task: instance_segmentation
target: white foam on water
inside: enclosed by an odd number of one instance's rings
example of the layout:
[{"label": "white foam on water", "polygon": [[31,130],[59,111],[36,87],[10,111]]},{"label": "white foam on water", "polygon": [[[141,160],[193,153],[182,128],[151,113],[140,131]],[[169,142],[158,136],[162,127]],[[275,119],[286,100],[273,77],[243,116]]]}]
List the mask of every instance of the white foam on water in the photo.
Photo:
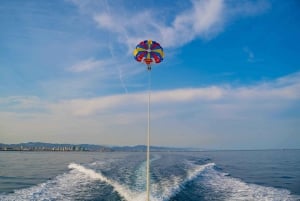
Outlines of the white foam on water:
[{"label": "white foam on water", "polygon": [[134,189],[139,192],[145,191],[146,187],[146,162],[142,162],[144,163],[141,163],[137,169],[134,174],[135,176],[134,185]]},{"label": "white foam on water", "polygon": [[[102,181],[113,187],[116,192],[127,201],[145,201],[146,196],[146,192],[142,192],[138,191],[130,190],[130,188],[124,185],[122,185],[117,182],[110,179],[106,177],[102,174],[91,169],[85,167],[81,165],[73,163],[72,162],[69,166],[69,168],[80,172],[86,175],[92,179],[94,179]],[[150,197],[151,201],[161,201],[154,197],[151,195]]]},{"label": "white foam on water", "polygon": [[[175,177],[168,179],[166,179],[160,182],[151,184],[151,188],[150,201],[164,201],[168,200],[175,194],[180,191],[181,188],[189,181],[194,179],[206,168],[215,165],[212,163],[200,166],[196,166],[189,170],[186,178]],[[78,164],[73,163],[69,165],[69,168],[74,169],[89,176],[92,179],[97,179],[107,183],[112,186],[117,193],[122,197],[128,201],[145,201],[146,195],[145,191],[141,192],[141,189],[133,190],[128,187],[110,179],[106,177],[102,174],[91,169],[89,169],[83,166]]]},{"label": "white foam on water", "polygon": [[133,194],[127,187],[123,186],[115,181],[111,180],[100,173],[93,171],[95,170],[89,169],[81,165],[73,163],[72,163],[68,166],[70,169],[74,169],[80,172],[85,174],[91,178],[91,179],[95,179],[100,180],[112,186],[117,193],[121,196],[127,200],[131,200],[132,199],[134,195]]},{"label": "white foam on water", "polygon": [[[92,179],[100,180],[100,181],[104,182],[113,187],[116,192],[127,201],[145,201],[146,196],[146,192],[139,192],[132,190],[130,190],[130,188],[124,185],[119,184],[119,183],[108,178],[99,172],[95,172],[94,170],[90,169],[78,164],[72,163],[69,166],[70,169],[73,169],[82,173],[83,173]],[[152,196],[151,199],[151,201],[160,201],[158,200]]]},{"label": "white foam on water", "polygon": [[[133,187],[134,190],[138,192],[141,192],[146,190],[146,161],[145,161],[141,163],[135,171],[134,176],[135,174],[135,179]],[[157,160],[161,158],[161,156],[157,155],[152,155],[154,156],[150,159],[150,163]],[[151,172],[150,173],[150,177],[151,183],[153,182],[151,178]],[[149,169],[151,170],[151,168]]]},{"label": "white foam on water", "polygon": [[[130,189],[127,185],[122,185],[115,181],[106,177],[100,172],[96,172],[95,170],[87,168],[79,164],[72,163],[68,166],[71,170],[70,172],[60,175],[53,179],[39,185],[25,189],[17,190],[12,194],[6,195],[0,195],[0,200],[6,201],[27,200],[41,201],[50,200],[64,200],[68,201],[74,200],[74,190],[79,189],[82,191],[88,191],[89,186],[84,184],[90,184],[94,180],[99,180],[113,187],[115,192],[116,192],[127,201],[145,201],[146,196],[146,192],[139,189]],[[180,190],[188,181],[192,180],[203,171],[207,167],[215,164],[209,164],[201,166],[196,166],[189,170],[186,178],[174,177],[163,180],[157,183],[151,183],[151,190],[150,201],[166,201]],[[138,168],[141,170],[146,168]],[[156,157],[152,160],[158,159]],[[143,175],[140,175],[141,178]]]},{"label": "white foam on water", "polygon": [[[151,184],[151,193],[150,197],[151,201],[166,201],[184,189],[187,183],[196,179],[198,186],[198,184],[209,189],[213,192],[210,196],[221,194],[223,195],[225,200],[233,200],[237,201],[241,200],[245,201],[249,200],[262,201],[266,201],[270,200],[275,201],[291,201],[300,200],[300,196],[293,195],[287,190],[246,183],[239,179],[231,177],[225,173],[215,170],[215,163],[209,163],[204,165],[197,165],[189,164],[185,177],[175,176],[168,178],[162,179],[159,181]],[[69,164],[70,171],[44,183],[26,189],[16,190],[14,193],[6,195],[0,195],[0,201],[6,201],[29,200],[39,201],[54,200],[63,200],[70,201],[76,199],[76,189],[82,192],[88,192],[90,184],[96,180],[102,181],[109,185],[124,199],[128,201],[145,201],[146,196],[146,192],[138,189],[131,189],[127,186],[119,183],[94,170],[75,163]]]},{"label": "white foam on water", "polygon": [[154,192],[156,199],[162,201],[166,201],[179,192],[186,184],[187,183],[193,180],[198,176],[207,168],[216,165],[213,163],[207,163],[209,164],[201,165],[194,165],[189,167],[187,174],[185,178],[182,178],[178,176],[174,176],[170,178],[161,181],[152,185],[152,188]]},{"label": "white foam on water", "polygon": [[228,174],[220,172],[214,169],[214,165],[206,168],[201,175],[203,179],[201,182],[201,184],[212,189],[215,192],[224,195],[226,200],[245,201],[293,201],[300,200],[300,196],[292,195],[288,190],[269,187],[253,184],[246,183],[239,179],[228,176]]},{"label": "white foam on water", "polygon": [[6,195],[0,195],[0,201],[13,201],[26,200],[37,201],[56,200],[73,201],[76,197],[76,191],[83,192],[88,192],[90,184],[95,180],[99,180],[113,187],[116,192],[122,197],[127,200],[132,200],[136,197],[135,193],[128,190],[126,186],[123,186],[99,173],[85,167],[81,165],[75,163],[71,163],[68,167],[72,170],[71,171],[58,176],[52,180],[46,182],[29,188],[17,190],[14,193]]},{"label": "white foam on water", "polygon": [[28,200],[32,200],[36,201],[43,200],[43,201],[48,200],[74,200],[74,189],[80,189],[83,191],[88,189],[87,184],[89,184],[89,179],[86,175],[82,174],[78,174],[71,171],[72,172],[65,173],[56,177],[52,180],[50,180],[44,183],[28,188],[17,190],[14,193],[6,195],[0,195],[0,201],[11,201]]}]

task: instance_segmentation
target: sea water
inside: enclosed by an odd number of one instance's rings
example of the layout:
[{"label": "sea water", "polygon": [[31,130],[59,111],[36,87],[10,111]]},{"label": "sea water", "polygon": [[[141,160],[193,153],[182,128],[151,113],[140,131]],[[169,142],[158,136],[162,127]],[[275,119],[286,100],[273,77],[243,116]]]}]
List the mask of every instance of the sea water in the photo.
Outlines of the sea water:
[{"label": "sea water", "polygon": [[[263,200],[300,200],[300,150],[270,150],[266,151],[213,151],[191,152],[151,152],[151,190],[150,197],[151,201],[191,201],[214,200],[252,200],[256,201]],[[146,197],[146,154],[142,152],[121,153],[81,152],[0,152],[0,200],[73,200],[116,201],[120,200],[135,201],[145,201]]]}]

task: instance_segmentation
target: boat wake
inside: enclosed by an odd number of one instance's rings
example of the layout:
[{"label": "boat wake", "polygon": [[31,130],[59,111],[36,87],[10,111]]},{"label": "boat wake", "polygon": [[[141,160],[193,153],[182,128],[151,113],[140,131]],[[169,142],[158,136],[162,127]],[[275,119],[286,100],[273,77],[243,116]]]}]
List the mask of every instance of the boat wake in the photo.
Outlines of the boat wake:
[{"label": "boat wake", "polygon": [[[214,196],[219,195],[217,196],[224,198],[221,200],[241,200],[258,201],[262,200],[283,201],[289,201],[300,200],[300,196],[292,195],[289,190],[284,189],[280,189],[272,187],[268,187],[255,184],[246,183],[239,179],[231,177],[226,173],[219,171],[217,171],[215,167],[211,166],[203,171],[198,181],[198,185],[202,187],[202,193],[204,196],[205,200],[211,200],[211,193],[212,191]],[[205,193],[205,191],[210,192],[210,193]]]},{"label": "boat wake", "polygon": [[[287,190],[246,183],[236,178],[231,177],[227,174],[218,170],[214,163],[209,163],[201,165],[195,164],[191,162],[185,162],[184,174],[174,174],[170,171],[170,175],[163,177],[156,177],[155,172],[151,174],[151,190],[150,201],[157,201],[180,200],[181,193],[195,198],[189,200],[283,200],[290,201],[300,200],[299,196],[293,195]],[[134,178],[130,185],[128,181],[122,182],[122,180],[115,180],[104,172],[89,167],[89,165],[84,165],[73,163],[69,164],[69,171],[46,182],[26,189],[16,190],[13,194],[0,195],[0,200],[6,201],[19,200],[113,200],[136,201],[144,201],[146,197],[145,186],[145,162],[141,162],[132,173],[131,177],[123,176],[126,178]],[[158,159],[154,158],[152,162]],[[96,164],[91,164],[92,167]]]},{"label": "boat wake", "polygon": [[[152,191],[151,192],[150,199],[154,201],[160,201],[167,200],[180,190],[185,183],[194,179],[206,168],[214,165],[213,162],[205,165],[199,166],[189,171],[188,175],[184,180],[178,177],[174,177],[167,180],[165,179],[159,182],[152,184],[151,187]],[[92,179],[98,179],[112,186],[117,193],[126,200],[131,201],[145,201],[146,192],[141,192],[141,183],[137,182],[136,183],[136,188],[122,185],[115,181],[109,179],[102,174],[91,169],[89,169],[83,166],[78,164],[73,163],[69,165],[69,168],[76,170],[88,176]],[[138,182],[142,180],[138,177]],[[142,183],[144,183],[143,179]],[[138,190],[131,190],[136,189]]]}]

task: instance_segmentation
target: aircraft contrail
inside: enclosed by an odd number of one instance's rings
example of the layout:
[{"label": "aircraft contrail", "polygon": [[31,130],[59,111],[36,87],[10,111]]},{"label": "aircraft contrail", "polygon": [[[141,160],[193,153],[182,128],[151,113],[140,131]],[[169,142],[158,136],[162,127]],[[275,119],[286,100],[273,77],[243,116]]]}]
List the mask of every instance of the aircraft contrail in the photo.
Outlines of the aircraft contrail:
[{"label": "aircraft contrail", "polygon": [[[117,65],[118,70],[119,78],[121,85],[127,95],[128,91],[128,90],[126,86],[123,78],[122,69],[118,66]],[[110,39],[110,35],[108,35],[109,41],[108,45],[109,51],[111,55],[111,56],[114,60],[115,57],[112,44]],[[111,14],[108,2],[106,1],[105,0],[105,5],[106,11],[109,16],[111,16]]]}]

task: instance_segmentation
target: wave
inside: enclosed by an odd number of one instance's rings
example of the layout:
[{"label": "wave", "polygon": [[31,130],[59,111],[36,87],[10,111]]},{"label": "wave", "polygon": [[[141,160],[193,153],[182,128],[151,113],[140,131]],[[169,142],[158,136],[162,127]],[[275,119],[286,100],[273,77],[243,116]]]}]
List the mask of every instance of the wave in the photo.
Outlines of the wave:
[{"label": "wave", "polygon": [[[138,192],[143,192],[145,191],[146,183],[146,161],[145,161],[141,163],[134,172],[134,176],[135,178],[133,182],[133,186],[130,188]],[[150,163],[156,161],[162,157],[159,155],[152,155],[154,156],[150,159]],[[153,180],[151,172],[150,173],[150,183],[153,183]]]},{"label": "wave", "polygon": [[[175,177],[163,180],[157,183],[151,183],[151,193],[150,197],[152,201],[164,201],[169,199],[175,194],[180,191],[181,188],[189,181],[194,179],[206,168],[215,165],[212,163],[196,167],[188,171],[187,177],[183,178]],[[145,201],[146,193],[140,191],[140,188],[137,189],[137,191],[123,185],[106,177],[102,174],[93,170],[80,165],[73,163],[69,165],[69,168],[74,169],[87,175],[92,179],[98,179],[112,186],[114,189],[120,196],[129,201]],[[139,168],[138,170],[139,174],[144,168]],[[140,187],[141,185],[139,182],[138,186]],[[155,160],[157,159],[152,159]]]},{"label": "wave", "polygon": [[3,201],[29,200],[35,201],[36,200],[64,200],[68,201],[74,200],[71,195],[75,188],[76,189],[81,188],[82,191],[84,191],[88,188],[84,185],[88,183],[88,179],[86,175],[80,175],[74,172],[68,172],[70,173],[65,173],[56,177],[52,180],[50,180],[44,183],[39,184],[39,185],[28,188],[17,190],[16,189],[14,193],[6,195],[0,195],[0,200]]},{"label": "wave", "polygon": [[[113,180],[107,177],[100,172],[96,172],[96,171],[75,163],[72,163],[68,166],[71,170],[68,172],[58,176],[52,180],[46,182],[30,188],[25,189],[17,190],[12,194],[4,195],[0,195],[0,200],[6,201],[19,200],[74,200],[77,194],[76,189],[80,189],[81,192],[87,192],[94,180],[95,181],[100,181],[112,187],[115,192],[123,199],[129,201],[145,201],[146,193],[140,189],[135,190],[135,188],[131,189],[130,187]],[[151,188],[152,189],[151,196],[151,201],[161,201],[168,200],[174,193],[178,192],[182,185],[186,182],[194,178],[201,171],[206,167],[204,166],[201,168],[195,169],[190,171],[188,175],[185,179],[175,177],[168,179],[163,180],[157,183],[152,183]],[[139,168],[141,172],[143,168]]]},{"label": "wave", "polygon": [[115,181],[111,180],[100,173],[93,171],[95,170],[89,169],[81,165],[73,163],[72,163],[68,166],[70,169],[74,169],[80,172],[85,174],[91,178],[92,179],[97,179],[102,181],[112,186],[118,194],[127,200],[131,200],[133,197],[134,196],[127,187],[123,186]]},{"label": "wave", "polygon": [[[199,179],[200,185],[204,186],[209,192],[214,191],[216,196],[216,194],[223,195],[224,200],[253,200],[258,201],[262,200],[283,201],[291,201],[300,200],[300,196],[292,195],[289,191],[285,189],[281,189],[270,187],[263,186],[255,184],[250,184],[243,181],[239,179],[231,177],[226,173],[218,171],[215,166],[209,166],[201,173],[201,179]],[[204,197],[209,201],[211,193]]]},{"label": "wave", "polygon": [[166,178],[161,181],[157,183],[155,183],[151,186],[155,196],[156,196],[156,200],[162,201],[166,201],[168,200],[183,189],[187,183],[195,179],[196,178],[207,168],[216,165],[213,163],[207,163],[209,164],[201,165],[195,165],[187,170],[187,174],[183,177],[178,176],[174,176],[170,178]]},{"label": "wave", "polygon": [[[262,200],[287,201],[300,200],[299,196],[293,195],[287,190],[246,183],[239,179],[234,178],[223,172],[219,171],[214,163],[210,163],[202,165],[198,165],[190,163],[186,163],[185,170],[186,174],[169,176],[164,178],[160,178],[157,181],[151,180],[151,201],[166,201],[187,190],[187,184],[192,183],[196,189],[202,189],[201,196],[205,200],[215,200],[216,196],[220,195],[221,200]],[[73,163],[69,164],[70,171],[58,176],[54,179],[30,188],[18,190],[11,194],[5,195],[0,195],[0,200],[6,201],[19,200],[73,200],[78,199],[78,195],[89,194],[91,188],[101,191],[105,190],[103,186],[112,188],[110,192],[115,192],[118,196],[112,200],[144,201],[146,196],[144,181],[142,178],[145,170],[144,161],[133,173],[136,177],[136,181],[131,184],[132,186],[120,183],[106,176],[100,171],[96,171],[79,164]],[[84,200],[85,197],[80,197]]]}]

